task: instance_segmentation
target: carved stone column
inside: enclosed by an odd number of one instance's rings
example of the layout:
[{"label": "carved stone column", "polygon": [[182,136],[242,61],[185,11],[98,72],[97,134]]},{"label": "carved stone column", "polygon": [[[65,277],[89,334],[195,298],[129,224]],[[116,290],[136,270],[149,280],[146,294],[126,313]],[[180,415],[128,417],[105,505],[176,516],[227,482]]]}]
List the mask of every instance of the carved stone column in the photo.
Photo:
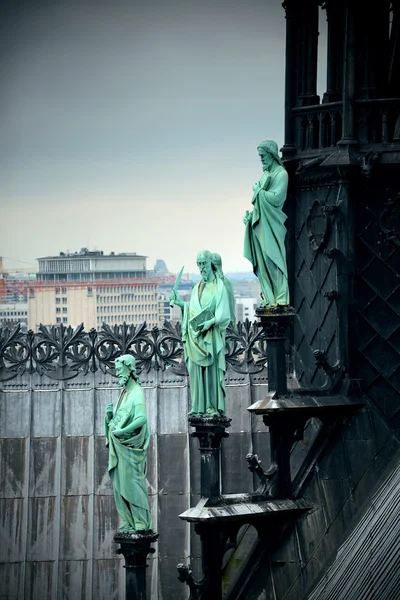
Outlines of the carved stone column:
[{"label": "carved stone column", "polygon": [[342,138],[338,143],[344,145],[358,144],[355,134],[355,108],[354,104],[356,95],[356,54],[357,50],[356,45],[356,4],[351,0],[346,0],[345,5],[344,51],[343,66],[344,71],[343,98],[342,131]]},{"label": "carved stone column", "polygon": [[[389,62],[388,58],[389,42],[389,34],[388,30],[389,20],[389,0],[380,0],[375,6],[373,11],[365,11],[364,5],[358,0],[357,11],[357,27],[361,41],[360,53],[362,57],[362,78],[361,93],[362,97],[371,99],[378,97],[386,97],[388,85],[388,72]],[[361,20],[361,11],[363,14]]]},{"label": "carved stone column", "polygon": [[323,4],[327,14],[328,31],[327,48],[327,87],[323,97],[323,103],[328,103],[338,101],[342,99],[343,75],[343,44],[345,17],[344,6],[343,0],[326,0]]},{"label": "carved stone column", "polygon": [[318,28],[319,4],[318,0],[298,0],[298,13],[299,17],[298,28],[298,39],[299,83],[299,87],[298,106],[304,106],[313,105],[319,103],[319,98],[317,95],[317,68],[318,46]]},{"label": "carved stone column", "polygon": [[[260,308],[255,311],[267,341],[268,373],[268,396],[264,402],[269,402],[276,409],[275,400],[287,395],[286,348],[289,325],[295,314],[293,307],[277,307],[271,308]],[[271,466],[265,474],[268,479],[272,479],[269,495],[274,498],[291,498],[290,452],[299,424],[297,419],[292,419],[289,414],[285,414],[279,410],[274,410],[262,413],[265,425],[269,426],[270,440]],[[249,407],[248,411],[253,412],[253,407]]]},{"label": "carved stone column", "polygon": [[392,0],[391,6],[392,14],[392,25],[389,46],[389,52],[388,91],[388,97],[400,97],[400,78],[397,76],[400,71],[400,45],[397,40],[400,29],[400,0]]},{"label": "carved stone column", "polygon": [[292,110],[297,103],[298,83],[298,70],[297,65],[298,55],[297,51],[298,41],[298,3],[294,0],[286,0],[282,3],[286,13],[286,43],[285,66],[285,120],[284,145],[282,149],[282,155],[284,159],[290,158],[291,155],[295,153],[296,148],[295,141],[295,135],[294,118]]},{"label": "carved stone column", "polygon": [[269,392],[276,391],[280,395],[287,393],[286,360],[286,349],[287,333],[289,325],[295,314],[293,307],[282,307],[278,306],[273,308],[257,308],[256,313],[264,332],[267,342],[268,372],[268,388]]},{"label": "carved stone column", "polygon": [[126,600],[147,600],[146,589],[146,570],[147,566],[146,561],[148,555],[154,553],[155,549],[150,545],[158,539],[159,534],[154,532],[138,533],[131,533],[117,532],[114,537],[114,541],[121,546],[116,552],[123,555],[125,559],[126,579]]},{"label": "carved stone column", "polygon": [[221,492],[220,473],[220,464],[221,442],[223,438],[230,435],[225,431],[231,425],[231,419],[226,417],[217,417],[209,418],[205,417],[189,416],[189,424],[196,429],[191,435],[199,440],[200,456],[201,460],[200,464],[201,482],[200,488],[202,497],[209,498],[215,498],[219,496]]},{"label": "carved stone column", "polygon": [[[198,416],[189,416],[189,424],[196,429],[191,435],[198,438],[200,451],[201,491],[201,499],[196,508],[189,510],[200,513],[204,505],[211,501],[219,498],[221,494],[220,465],[221,440],[229,435],[226,430],[231,425],[231,419],[224,416],[211,418]],[[201,523],[194,520],[196,533],[200,536],[202,551],[202,566],[203,576],[200,581],[195,581],[192,576],[190,567],[178,565],[179,580],[186,582],[191,591],[190,600],[221,600],[222,596],[222,572],[221,574],[224,541],[222,528],[217,523]]]},{"label": "carved stone column", "polygon": [[[278,410],[274,411],[273,400],[271,412],[263,415],[264,424],[268,426],[270,438],[270,445],[271,465],[266,474],[271,480],[268,492],[269,496],[275,499],[279,499],[292,498],[292,483],[290,463],[290,456],[293,444],[299,439],[302,439],[303,430],[307,417],[297,414],[293,415],[288,412]],[[275,478],[271,476],[276,474]]]}]

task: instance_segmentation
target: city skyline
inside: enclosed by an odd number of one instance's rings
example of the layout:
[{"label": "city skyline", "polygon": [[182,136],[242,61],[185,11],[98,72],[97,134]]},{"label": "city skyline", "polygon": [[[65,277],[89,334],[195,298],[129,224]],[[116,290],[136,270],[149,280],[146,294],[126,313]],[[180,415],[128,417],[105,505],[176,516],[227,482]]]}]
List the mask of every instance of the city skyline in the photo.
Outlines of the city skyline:
[{"label": "city skyline", "polygon": [[2,220],[0,255],[9,258],[6,266],[22,267],[20,261],[36,265],[36,258],[87,247],[112,252],[136,252],[147,256],[149,269],[161,257],[173,273],[185,265],[185,272],[196,272],[196,254],[205,248],[222,255],[224,271],[251,271],[251,265],[243,257],[243,214],[251,207],[252,185],[262,171],[256,148],[262,139],[275,139],[281,148],[283,141],[285,14],[280,1],[249,0],[245,5],[238,0],[167,3],[156,1],[146,6],[120,0],[112,4],[87,0],[63,4],[10,2],[2,23],[2,83],[0,122],[2,130],[0,199]]}]

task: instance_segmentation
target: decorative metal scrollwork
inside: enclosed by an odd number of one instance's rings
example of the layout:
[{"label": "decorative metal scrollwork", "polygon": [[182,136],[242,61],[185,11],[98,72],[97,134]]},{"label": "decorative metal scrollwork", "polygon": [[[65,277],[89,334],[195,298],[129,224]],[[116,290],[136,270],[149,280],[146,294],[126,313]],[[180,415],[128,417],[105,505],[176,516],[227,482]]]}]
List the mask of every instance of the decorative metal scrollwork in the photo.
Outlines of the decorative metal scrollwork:
[{"label": "decorative metal scrollwork", "polygon": [[95,345],[95,353],[101,370],[105,373],[109,370],[114,375],[114,367],[113,365],[115,358],[123,354],[131,354],[135,357],[138,371],[144,370],[148,372],[151,366],[151,361],[155,351],[155,345],[145,322],[137,327],[133,325],[127,325],[125,322],[121,325],[115,325],[112,327],[104,323],[100,332],[98,333]]},{"label": "decorative metal scrollwork", "polygon": [[57,326],[46,327],[40,324],[38,333],[33,337],[32,350],[31,355],[36,366],[36,370],[40,375],[45,374],[51,379],[60,380],[67,380],[72,378],[82,371],[84,375],[88,372],[93,352],[93,346],[91,342],[92,333],[88,335],[84,330],[83,323],[74,329],[70,326],[66,327],[61,324]]},{"label": "decorative metal scrollwork", "polygon": [[0,329],[0,381],[6,381],[15,377],[25,371],[29,361],[29,372],[33,372],[34,368],[32,364],[32,331],[27,334],[22,334],[19,325],[13,329],[8,328]]},{"label": "decorative metal scrollwork", "polygon": [[262,371],[267,361],[266,344],[266,337],[257,322],[250,322],[247,318],[243,323],[239,322],[236,327],[231,323],[227,329],[226,340],[226,361],[236,372],[243,373],[256,373]]},{"label": "decorative metal scrollwork", "polygon": [[[61,324],[48,327],[41,325],[38,332],[21,333],[20,327],[0,329],[0,381],[6,381],[28,372],[46,376],[54,380],[67,380],[76,377],[79,373],[86,375],[89,371],[93,373],[99,370],[114,375],[114,359],[127,352],[136,358],[138,372],[148,372],[152,369],[157,370],[171,369],[175,374],[183,376],[187,374],[183,353],[181,325],[165,321],[163,327],[149,330],[145,322],[138,326],[126,324],[111,326],[104,324],[99,332],[93,329],[86,333],[82,324],[74,329]],[[243,323],[228,326],[226,337],[226,360],[233,370],[242,373],[256,373],[262,371],[267,361],[265,336],[257,324],[247,320]]]}]

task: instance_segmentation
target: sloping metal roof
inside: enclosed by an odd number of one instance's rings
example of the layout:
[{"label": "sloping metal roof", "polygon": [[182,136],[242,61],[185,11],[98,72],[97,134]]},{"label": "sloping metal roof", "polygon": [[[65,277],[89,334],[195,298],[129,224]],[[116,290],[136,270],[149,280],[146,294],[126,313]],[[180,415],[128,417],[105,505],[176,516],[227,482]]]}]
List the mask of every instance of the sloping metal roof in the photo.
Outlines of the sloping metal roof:
[{"label": "sloping metal roof", "polygon": [[400,459],[397,463],[385,481],[374,495],[370,505],[355,529],[338,551],[335,561],[307,600],[400,600]]}]

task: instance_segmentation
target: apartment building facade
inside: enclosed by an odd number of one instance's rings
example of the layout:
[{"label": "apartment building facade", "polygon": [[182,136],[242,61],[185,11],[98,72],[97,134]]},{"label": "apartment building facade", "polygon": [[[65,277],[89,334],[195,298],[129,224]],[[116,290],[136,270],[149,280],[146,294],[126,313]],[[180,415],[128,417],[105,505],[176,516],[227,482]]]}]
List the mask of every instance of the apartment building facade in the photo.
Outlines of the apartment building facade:
[{"label": "apartment building facade", "polygon": [[14,327],[19,324],[22,332],[26,333],[28,329],[28,303],[19,302],[17,303],[0,303],[0,328],[5,327]]},{"label": "apartment building facade", "polygon": [[111,326],[125,322],[132,324],[138,324],[144,321],[151,327],[158,325],[158,278],[151,277],[146,269],[146,257],[130,253],[104,255],[102,251],[89,251],[84,248],[79,253],[69,254],[60,253],[60,256],[40,258],[36,282],[30,286],[28,298],[29,328],[36,331],[41,323],[47,325],[60,324],[76,326],[84,322],[85,329],[100,328],[104,322]]}]

